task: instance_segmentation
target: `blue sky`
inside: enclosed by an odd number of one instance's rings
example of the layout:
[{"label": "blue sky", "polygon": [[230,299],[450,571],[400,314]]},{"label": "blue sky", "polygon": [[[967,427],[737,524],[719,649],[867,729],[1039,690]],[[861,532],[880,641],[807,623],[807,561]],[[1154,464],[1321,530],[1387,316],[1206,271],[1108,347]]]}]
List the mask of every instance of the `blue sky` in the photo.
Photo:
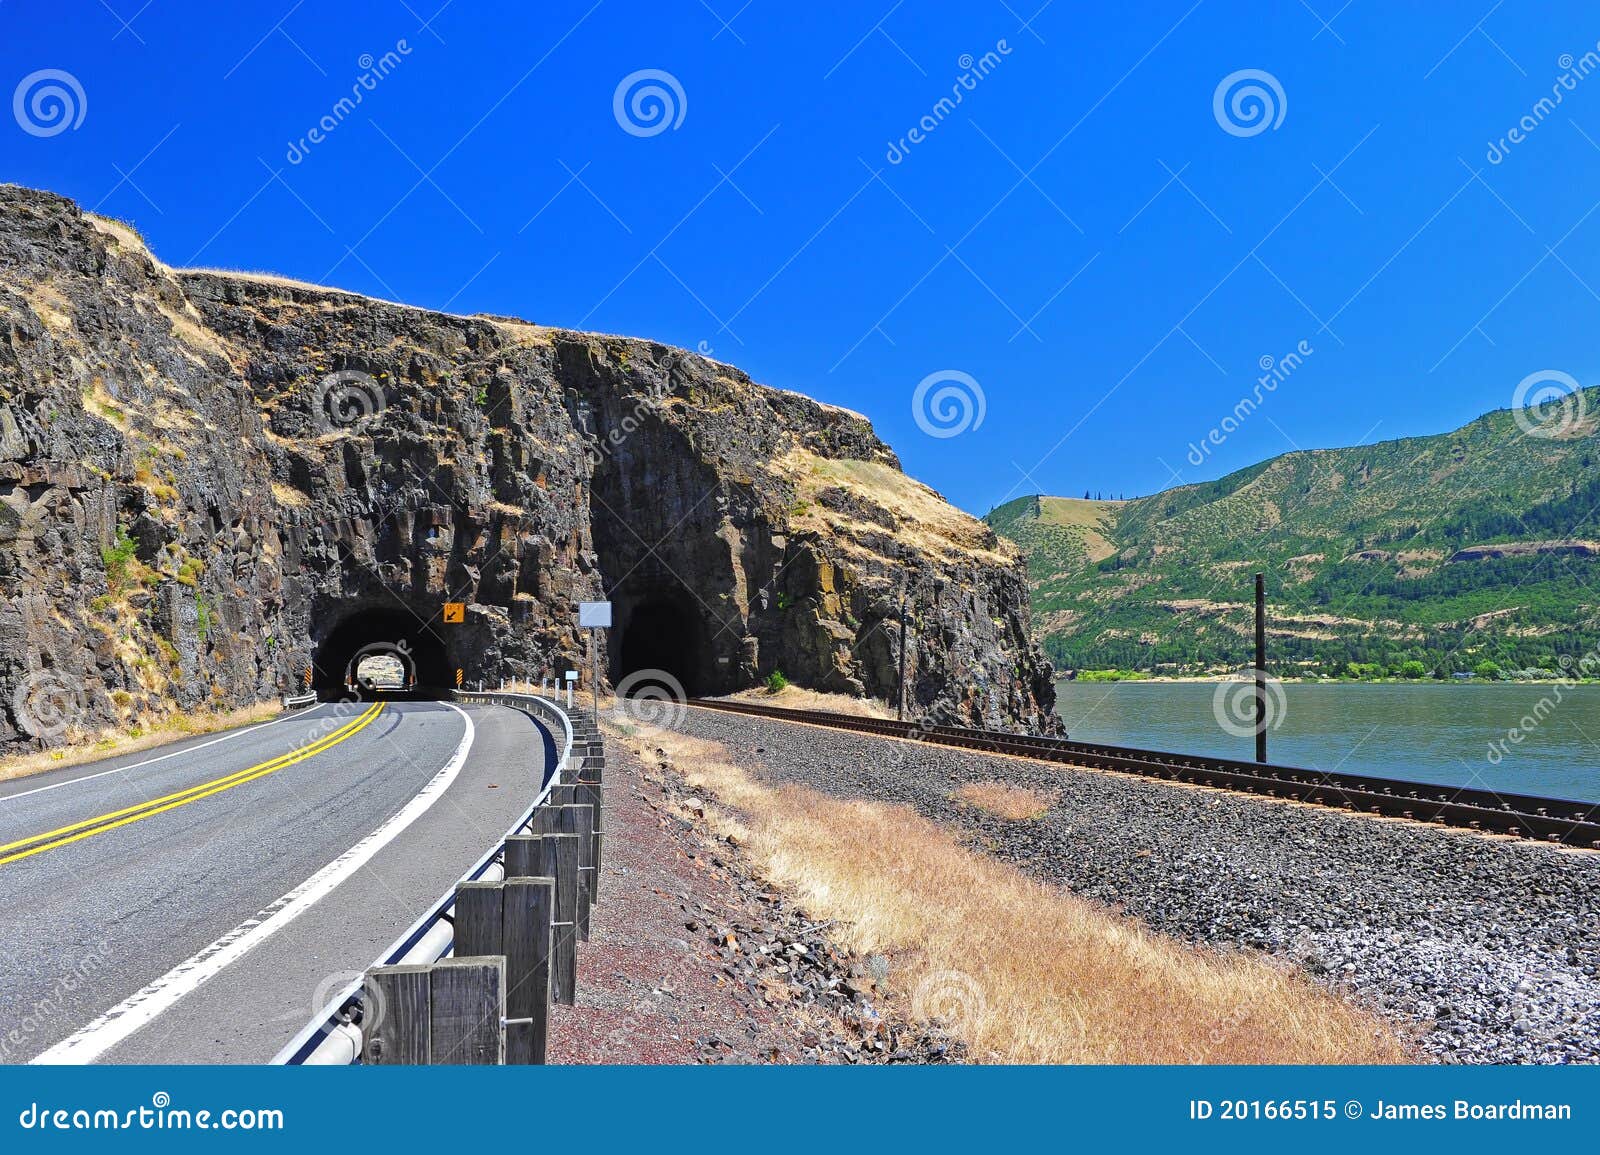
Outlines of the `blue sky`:
[{"label": "blue sky", "polygon": [[[486,311],[698,347],[764,381],[866,412],[913,473],[975,513],[1022,492],[1136,494],[1209,478],[1283,451],[1440,431],[1507,404],[1527,375],[1554,368],[1588,386],[1600,378],[1600,65],[1591,74],[1600,21],[1592,6],[1343,2],[1078,4],[1032,0],[778,4],[773,0],[484,4],[414,0],[332,4],[2,0],[0,7],[0,97],[44,69],[68,72],[82,94],[81,121],[61,130],[27,100],[0,124],[0,179],[51,189],[138,226],[166,262],[267,270],[456,312]],[[982,392],[983,422],[956,435],[912,407],[921,381],[945,373],[921,394]],[[1311,350],[1235,430],[1195,453],[1262,373],[1302,344]],[[1272,127],[1231,112],[1223,80],[1246,69],[1269,75]],[[649,69],[676,108],[669,126],[631,115],[623,79]],[[358,108],[335,111],[367,74]]]}]

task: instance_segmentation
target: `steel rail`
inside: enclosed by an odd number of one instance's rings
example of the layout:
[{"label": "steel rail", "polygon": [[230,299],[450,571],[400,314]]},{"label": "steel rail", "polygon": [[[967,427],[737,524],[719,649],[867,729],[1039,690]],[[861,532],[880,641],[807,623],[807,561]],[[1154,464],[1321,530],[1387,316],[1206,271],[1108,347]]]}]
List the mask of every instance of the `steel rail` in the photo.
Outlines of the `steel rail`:
[{"label": "steel rail", "polygon": [[1588,849],[1600,849],[1600,803],[1323,771],[1309,768],[1074,741],[1070,739],[839,714],[827,711],[799,710],[732,700],[690,699],[692,706],[847,730],[1142,776],[1445,826],[1510,835]]}]

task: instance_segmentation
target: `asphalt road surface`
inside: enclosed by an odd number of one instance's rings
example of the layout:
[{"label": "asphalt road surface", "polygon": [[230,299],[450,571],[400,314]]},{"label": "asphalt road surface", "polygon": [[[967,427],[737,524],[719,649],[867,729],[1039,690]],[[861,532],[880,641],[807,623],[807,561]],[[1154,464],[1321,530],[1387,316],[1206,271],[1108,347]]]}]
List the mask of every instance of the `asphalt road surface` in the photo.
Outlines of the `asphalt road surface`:
[{"label": "asphalt road surface", "polygon": [[259,725],[107,761],[0,784],[0,1062],[265,1062],[306,1023],[328,994],[368,965],[501,836],[530,802],[544,770],[545,736],[528,716],[499,706],[399,701],[318,707]]}]

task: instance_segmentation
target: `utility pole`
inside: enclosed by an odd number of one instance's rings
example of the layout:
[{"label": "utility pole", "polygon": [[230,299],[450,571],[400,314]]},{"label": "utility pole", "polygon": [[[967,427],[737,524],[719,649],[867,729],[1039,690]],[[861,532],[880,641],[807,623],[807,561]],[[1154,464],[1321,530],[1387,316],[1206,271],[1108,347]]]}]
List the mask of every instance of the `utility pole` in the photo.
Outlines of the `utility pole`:
[{"label": "utility pole", "polygon": [[1257,763],[1267,763],[1267,730],[1266,649],[1264,575],[1257,571],[1255,578],[1255,755]]},{"label": "utility pole", "polygon": [[899,606],[899,664],[897,702],[897,720],[904,720],[906,700],[907,626],[907,603],[906,588],[903,583]]}]

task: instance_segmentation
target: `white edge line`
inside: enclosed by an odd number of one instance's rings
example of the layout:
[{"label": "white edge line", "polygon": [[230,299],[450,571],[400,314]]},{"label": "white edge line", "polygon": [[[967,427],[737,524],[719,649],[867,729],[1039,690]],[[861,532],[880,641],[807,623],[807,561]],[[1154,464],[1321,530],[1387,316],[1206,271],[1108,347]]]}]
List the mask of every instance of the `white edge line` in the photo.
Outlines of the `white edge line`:
[{"label": "white edge line", "polygon": [[263,910],[62,1041],[30,1060],[31,1064],[83,1064],[92,1062],[145,1026],[203,984],[278,932],[346,881],[437,801],[463,768],[476,736],[472,720],[464,711],[450,703],[442,703],[460,715],[465,723],[465,733],[449,761],[406,805],[349,850]]},{"label": "white edge line", "polygon": [[94,780],[104,776],[138,769],[185,754],[192,753],[290,719],[307,717],[326,703],[320,703],[308,710],[289,712],[275,718],[240,729],[233,730],[209,741],[142,761],[72,778],[48,785],[0,796],[0,804],[54,789]]},{"label": "white edge line", "polygon": [[[490,848],[463,877],[462,881],[477,880],[504,848],[506,839],[526,830],[536,809],[545,803],[569,761],[574,740],[570,717],[557,703],[536,695],[504,691],[481,691],[476,693],[534,700],[552,709],[561,722],[564,734],[564,744],[553,769],[534,800],[496,845]],[[315,1017],[270,1060],[270,1065],[287,1065],[311,1038],[328,1026],[344,1003],[361,989],[363,982],[357,978],[334,995],[317,1013]],[[383,966],[403,961],[398,955],[401,945],[426,926],[437,921],[455,905],[453,886],[388,947],[372,965]],[[302,1065],[318,1065],[324,1061],[318,1057],[328,1048],[331,1035],[325,1037],[302,1061]],[[347,1060],[331,1060],[331,1065],[347,1065]],[[536,725],[546,728],[544,723],[534,720]],[[446,953],[454,951],[452,942]]]}]

